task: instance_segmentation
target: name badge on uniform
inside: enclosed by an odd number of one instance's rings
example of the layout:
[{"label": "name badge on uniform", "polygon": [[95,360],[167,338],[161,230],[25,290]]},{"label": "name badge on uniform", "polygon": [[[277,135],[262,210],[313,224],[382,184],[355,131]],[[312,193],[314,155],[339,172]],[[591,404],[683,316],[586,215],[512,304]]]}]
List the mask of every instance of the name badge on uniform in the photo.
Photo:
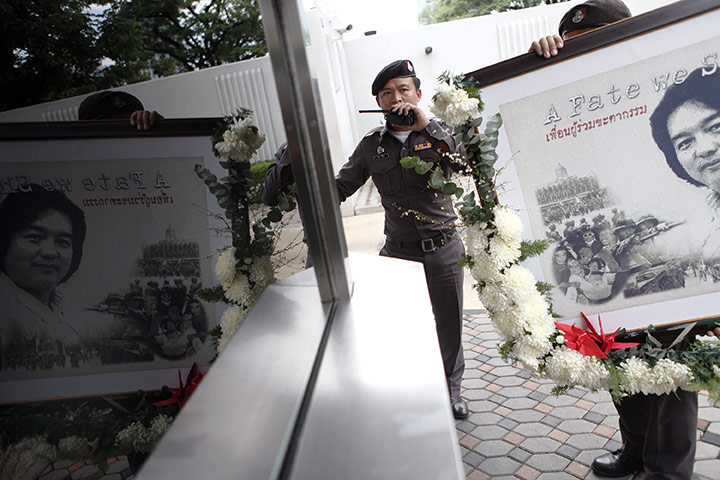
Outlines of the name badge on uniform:
[{"label": "name badge on uniform", "polygon": [[430,143],[422,143],[424,144],[419,144],[414,146],[414,151],[419,151],[426,150],[432,148],[432,144]]}]

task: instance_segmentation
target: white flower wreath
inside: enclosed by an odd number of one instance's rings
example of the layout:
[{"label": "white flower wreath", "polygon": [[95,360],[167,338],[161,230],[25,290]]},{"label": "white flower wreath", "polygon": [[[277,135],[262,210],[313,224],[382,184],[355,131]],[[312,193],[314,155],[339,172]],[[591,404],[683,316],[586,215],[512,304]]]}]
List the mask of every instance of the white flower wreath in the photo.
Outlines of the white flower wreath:
[{"label": "white flower wreath", "polygon": [[195,170],[218,200],[218,204],[225,209],[225,216],[232,238],[232,245],[220,254],[215,267],[215,272],[220,285],[213,289],[201,290],[200,295],[206,300],[227,302],[229,306],[221,317],[220,328],[213,333],[218,337],[217,346],[218,353],[223,351],[253,305],[267,286],[275,281],[273,265],[271,259],[274,243],[274,232],[270,224],[281,221],[283,211],[293,210],[295,203],[284,194],[286,200],[283,207],[271,207],[265,216],[257,222],[251,222],[250,202],[253,191],[253,180],[249,162],[266,139],[251,122],[251,111],[241,108],[237,114],[226,117],[215,132],[212,141],[215,154],[221,160],[220,165],[228,171],[229,176],[219,179],[202,165],[196,165]]},{"label": "white flower wreath", "polygon": [[[522,242],[522,222],[515,211],[499,204],[494,186],[497,137],[501,122],[499,114],[488,121],[484,134],[480,132],[482,102],[474,82],[445,73],[439,78],[440,84],[433,99],[432,112],[455,128],[455,139],[464,152],[460,162],[462,173],[472,177],[479,195],[479,205],[475,203],[474,194],[465,195],[447,178],[444,185],[430,185],[446,192],[453,191],[460,200],[456,204],[466,226],[465,239],[467,254],[463,261],[476,281],[478,294],[503,342],[499,348],[505,359],[516,361],[539,377],[549,378],[557,382],[556,394],[575,386],[581,386],[592,390],[609,389],[616,400],[623,396],[637,394],[665,394],[680,389],[707,390],[716,403],[720,398],[720,345],[717,340],[696,341],[683,351],[663,347],[647,332],[648,343],[627,349],[610,351],[615,335],[593,334],[597,342],[591,354],[574,339],[572,328],[556,324],[548,298],[549,286],[536,281],[534,274],[519,264],[528,256],[539,255],[548,245],[546,241]],[[403,159],[403,166],[410,169],[421,161],[416,157]]]}]

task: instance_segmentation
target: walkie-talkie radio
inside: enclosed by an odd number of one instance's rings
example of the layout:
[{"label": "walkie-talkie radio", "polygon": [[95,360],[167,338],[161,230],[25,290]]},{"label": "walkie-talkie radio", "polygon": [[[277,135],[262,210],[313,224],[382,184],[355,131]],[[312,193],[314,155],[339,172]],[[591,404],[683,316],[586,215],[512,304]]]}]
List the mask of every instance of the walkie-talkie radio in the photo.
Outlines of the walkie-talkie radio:
[{"label": "walkie-talkie radio", "polygon": [[415,112],[412,110],[409,111],[407,115],[399,115],[391,110],[385,109],[376,109],[372,110],[359,110],[359,113],[384,113],[388,122],[392,124],[410,126],[414,125],[415,121]]}]

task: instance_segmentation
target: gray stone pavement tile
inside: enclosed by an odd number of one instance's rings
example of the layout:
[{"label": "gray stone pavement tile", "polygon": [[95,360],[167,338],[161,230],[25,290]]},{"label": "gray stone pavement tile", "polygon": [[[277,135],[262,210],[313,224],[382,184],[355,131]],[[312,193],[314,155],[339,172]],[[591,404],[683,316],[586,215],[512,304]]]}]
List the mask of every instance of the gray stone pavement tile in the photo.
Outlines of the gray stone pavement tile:
[{"label": "gray stone pavement tile", "polygon": [[[697,442],[695,460],[709,460],[716,459],[720,458],[720,447],[711,444],[703,441],[699,441],[701,442]],[[720,476],[720,469],[718,472],[718,476]]]},{"label": "gray stone pavement tile", "polygon": [[553,415],[558,417],[564,420],[571,419],[580,419],[588,412],[582,408],[571,406],[564,406],[562,407],[556,407],[553,411]]},{"label": "gray stone pavement tile", "polygon": [[533,422],[540,421],[545,415],[541,412],[534,410],[519,410],[511,412],[508,416],[511,419],[521,423],[528,422]]},{"label": "gray stone pavement tile", "polygon": [[508,457],[498,457],[494,458],[489,458],[479,465],[479,469],[491,476],[491,478],[495,478],[500,475],[514,473],[521,465],[520,463]]},{"label": "gray stone pavement tile", "polygon": [[494,382],[498,385],[505,387],[512,387],[522,385],[526,380],[522,378],[515,376],[509,376],[505,377],[499,378]]},{"label": "gray stone pavement tile", "polygon": [[476,389],[468,389],[464,391],[461,395],[465,400],[470,401],[484,400],[488,398],[493,395],[493,392],[481,388]]},{"label": "gray stone pavement tile", "polygon": [[501,427],[494,425],[488,425],[484,426],[480,426],[475,429],[470,434],[481,440],[494,440],[502,438],[509,433],[509,431]]},{"label": "gray stone pavement tile", "polygon": [[542,472],[558,472],[563,470],[571,461],[557,454],[540,454],[536,455],[532,455],[525,463]]},{"label": "gray stone pavement tile", "polygon": [[463,458],[463,462],[475,468],[487,458],[483,456],[474,451],[469,451]]},{"label": "gray stone pavement tile", "polygon": [[464,377],[462,384],[463,387],[467,389],[480,389],[484,388],[488,385],[487,381],[480,379],[465,379]]},{"label": "gray stone pavement tile", "polygon": [[550,453],[554,452],[559,448],[561,444],[555,440],[548,438],[544,438],[535,437],[533,438],[528,438],[522,442],[520,446],[534,454],[545,453]]},{"label": "gray stone pavement tile", "polygon": [[604,421],[606,417],[607,416],[592,411],[588,411],[583,417],[584,420],[586,420],[591,423],[597,425]]},{"label": "gray stone pavement tile", "polygon": [[463,384],[466,380],[471,379],[479,379],[485,376],[485,372],[475,369],[466,369],[464,373],[463,374]]},{"label": "gray stone pavement tile", "polygon": [[482,377],[482,378],[490,383],[494,383],[494,382],[498,377],[495,375],[491,373],[485,373]]},{"label": "gray stone pavement tile", "polygon": [[515,448],[507,455],[514,459],[523,464],[525,464],[528,459],[533,455],[529,452],[521,448]]},{"label": "gray stone pavement tile", "polygon": [[520,424],[514,420],[507,418],[505,418],[498,424],[509,431],[512,431]]},{"label": "gray stone pavement tile", "polygon": [[503,395],[497,393],[488,398],[488,400],[493,402],[499,405],[501,405],[506,401],[509,399]]},{"label": "gray stone pavement tile", "polygon": [[473,369],[483,365],[483,362],[481,362],[471,358],[470,359],[466,358],[465,361],[465,368],[468,369]]},{"label": "gray stone pavement tile", "polygon": [[[499,356],[491,358],[486,362],[489,365],[496,367],[496,369],[511,368],[513,367],[507,367],[507,363]],[[505,372],[505,369],[500,371]]]},{"label": "gray stone pavement tile", "polygon": [[[502,389],[499,393],[509,398],[526,398],[532,391],[532,390],[519,386],[513,386],[511,387],[506,387]],[[500,377],[496,383],[502,379]]]},{"label": "gray stone pavement tile", "polygon": [[[468,433],[474,429],[478,426],[466,420],[462,420],[464,421],[456,421],[456,427],[459,431],[464,433]],[[459,438],[461,438],[461,434],[458,434]]]},{"label": "gray stone pavement tile", "polygon": [[705,442],[709,443],[713,445],[720,446],[720,435],[714,434],[716,433],[707,432],[702,436],[702,441]]},{"label": "gray stone pavement tile", "polygon": [[617,415],[617,411],[614,406],[612,402],[602,402],[604,403],[599,403],[594,406],[590,411],[600,414],[605,415]]},{"label": "gray stone pavement tile", "polygon": [[708,427],[706,431],[707,432],[713,433],[719,435],[720,435],[720,422],[715,422],[717,423],[711,423]]},{"label": "gray stone pavement tile", "polygon": [[613,440],[611,439],[605,444],[604,448],[608,450],[609,451],[614,451],[619,449],[622,447],[622,443],[619,441]]},{"label": "gray stone pavement tile", "polygon": [[[508,366],[500,366],[502,367],[497,367],[491,372],[500,377],[517,376],[520,371],[520,369],[514,367]],[[504,362],[501,358],[499,360]],[[508,365],[505,362],[504,365]]]},{"label": "gray stone pavement tile", "polygon": [[540,424],[541,423],[548,425],[552,427],[555,427],[561,423],[562,421],[561,419],[553,415],[546,415],[540,420]]},{"label": "gray stone pavement tile", "polygon": [[539,476],[536,480],[576,480],[578,478],[565,472],[551,472],[549,473],[544,473]]},{"label": "gray stone pavement tile", "polygon": [[698,419],[705,420],[711,422],[720,422],[720,408],[714,407],[701,407],[698,411]]},{"label": "gray stone pavement tile", "polygon": [[579,434],[575,434],[570,436],[565,443],[581,450],[602,448],[608,443],[608,439],[604,437],[590,433],[583,433]]},{"label": "gray stone pavement tile", "polygon": [[483,364],[488,362],[492,357],[484,353],[483,354],[479,354],[475,356],[475,359],[478,361],[483,363]]},{"label": "gray stone pavement tile", "polygon": [[532,377],[532,373],[526,370],[520,370],[517,375],[523,378],[528,379],[531,377]]},{"label": "gray stone pavement tile", "polygon": [[585,432],[592,432],[596,425],[586,420],[582,419],[572,419],[563,421],[556,427],[561,431],[572,434],[577,434]]},{"label": "gray stone pavement tile", "polygon": [[536,406],[539,402],[530,398],[512,398],[502,403],[502,405],[506,407],[514,410],[518,410],[531,409]]},{"label": "gray stone pavement tile", "polygon": [[539,422],[520,423],[513,431],[517,433],[526,437],[544,437],[553,430],[553,427],[544,424]]},{"label": "gray stone pavement tile", "polygon": [[541,392],[537,391],[532,391],[528,396],[528,398],[533,398],[531,399],[536,400],[539,402],[544,402],[544,401],[547,397],[547,395]]},{"label": "gray stone pavement tile", "polygon": [[[476,412],[480,413],[491,412],[498,407],[498,404],[486,399],[481,400],[473,401],[468,401],[468,407],[471,412]],[[467,395],[463,395],[466,399],[471,400]]]},{"label": "gray stone pavement tile", "polygon": [[472,423],[476,425],[494,425],[498,424],[502,417],[494,413],[488,412],[482,413],[471,413],[467,420]]},{"label": "gray stone pavement tile", "polygon": [[515,448],[513,445],[502,440],[487,440],[480,443],[472,449],[474,451],[488,458],[493,457],[500,457],[506,455]]},{"label": "gray stone pavement tile", "polygon": [[575,460],[579,454],[580,450],[569,445],[563,444],[554,452],[560,455],[571,460]]},{"label": "gray stone pavement tile", "polygon": [[565,395],[557,396],[550,394],[543,402],[554,407],[570,406],[575,404],[577,402],[577,398],[572,397]]},{"label": "gray stone pavement tile", "polygon": [[696,475],[700,475],[708,479],[717,479],[720,474],[720,460],[715,459],[713,460],[702,460],[695,462],[694,468],[694,472]]},{"label": "gray stone pavement tile", "polygon": [[609,451],[605,449],[588,449],[586,450],[580,450],[580,453],[576,456],[574,460],[578,462],[587,466],[590,466],[595,459],[604,454],[609,453]]}]

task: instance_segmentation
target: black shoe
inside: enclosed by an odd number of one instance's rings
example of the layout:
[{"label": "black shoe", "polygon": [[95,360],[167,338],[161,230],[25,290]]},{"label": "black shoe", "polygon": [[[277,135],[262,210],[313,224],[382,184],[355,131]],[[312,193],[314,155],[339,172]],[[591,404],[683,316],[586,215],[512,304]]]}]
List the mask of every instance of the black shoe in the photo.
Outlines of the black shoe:
[{"label": "black shoe", "polygon": [[629,475],[641,470],[643,466],[641,461],[633,458],[628,458],[624,456],[621,449],[601,456],[595,459],[591,466],[594,473],[602,477],[621,477]]},{"label": "black shoe", "polygon": [[469,413],[467,403],[460,397],[450,397],[451,406],[453,411],[454,419],[463,419],[467,418]]}]

